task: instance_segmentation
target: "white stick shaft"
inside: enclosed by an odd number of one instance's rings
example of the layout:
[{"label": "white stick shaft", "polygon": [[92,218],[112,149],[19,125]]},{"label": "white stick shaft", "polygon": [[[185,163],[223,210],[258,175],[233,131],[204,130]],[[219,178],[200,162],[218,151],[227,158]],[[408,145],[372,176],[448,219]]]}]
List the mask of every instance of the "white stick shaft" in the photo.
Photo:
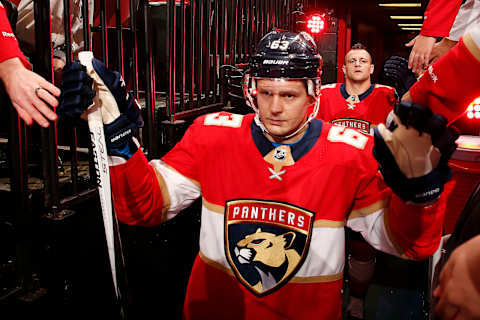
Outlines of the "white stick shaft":
[{"label": "white stick shaft", "polygon": [[101,111],[98,107],[93,107],[97,110],[93,110],[88,115],[88,123],[91,134],[91,139],[93,146],[94,159],[98,185],[99,195],[101,206],[109,258],[115,291],[118,298],[118,288],[116,272],[114,237],[111,190],[110,183],[110,178],[107,151],[105,140]]},{"label": "white stick shaft", "polygon": [[[114,240],[113,211],[108,160],[101,109],[97,91],[97,95],[94,99],[94,106],[88,110],[88,123],[90,131],[93,148],[93,154],[97,178],[97,183],[98,187],[103,219],[108,252],[113,280],[114,287],[117,298],[121,298],[117,282],[115,248]],[[92,65],[93,53],[85,51],[79,53],[79,57],[80,63],[86,67],[89,74],[95,76]],[[96,76],[94,81],[98,81]],[[94,85],[96,88],[96,82]]]}]

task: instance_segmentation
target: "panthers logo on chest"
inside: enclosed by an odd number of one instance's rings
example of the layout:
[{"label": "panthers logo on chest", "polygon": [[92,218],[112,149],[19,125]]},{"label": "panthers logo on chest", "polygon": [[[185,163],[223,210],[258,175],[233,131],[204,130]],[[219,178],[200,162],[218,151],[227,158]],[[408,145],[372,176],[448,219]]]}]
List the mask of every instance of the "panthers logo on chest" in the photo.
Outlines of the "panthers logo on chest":
[{"label": "panthers logo on chest", "polygon": [[225,209],[225,249],[227,259],[237,278],[246,288],[259,297],[267,295],[283,286],[292,278],[301,266],[308,252],[314,217],[314,213],[305,209],[286,203],[261,200],[245,199],[227,201]]}]

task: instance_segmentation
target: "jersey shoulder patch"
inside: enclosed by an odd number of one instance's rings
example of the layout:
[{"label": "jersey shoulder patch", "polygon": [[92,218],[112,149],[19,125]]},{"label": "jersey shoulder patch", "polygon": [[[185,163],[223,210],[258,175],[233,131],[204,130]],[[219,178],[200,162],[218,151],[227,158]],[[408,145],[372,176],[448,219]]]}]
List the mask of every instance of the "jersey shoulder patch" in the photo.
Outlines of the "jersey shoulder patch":
[{"label": "jersey shoulder patch", "polygon": [[322,84],[321,89],[328,89],[335,88],[337,84],[338,83],[331,83],[333,84],[329,84],[323,85]]},{"label": "jersey shoulder patch", "polygon": [[369,136],[366,135],[355,129],[346,127],[339,125],[333,124],[330,128],[328,132],[327,139],[329,142],[346,144],[361,150],[365,149],[369,141]]},{"label": "jersey shoulder patch", "polygon": [[230,127],[231,128],[241,128],[244,116],[239,114],[235,114],[222,111],[220,112],[212,113],[208,114],[203,117],[203,125],[208,126]]}]

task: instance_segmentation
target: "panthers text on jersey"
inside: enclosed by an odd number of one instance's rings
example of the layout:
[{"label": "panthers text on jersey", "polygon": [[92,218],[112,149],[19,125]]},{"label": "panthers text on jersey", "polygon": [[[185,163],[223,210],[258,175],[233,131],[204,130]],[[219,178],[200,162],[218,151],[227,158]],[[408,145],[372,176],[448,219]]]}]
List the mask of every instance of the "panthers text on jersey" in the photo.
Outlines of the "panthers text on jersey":
[{"label": "panthers text on jersey", "polygon": [[346,90],[345,83],[336,83],[322,86],[321,93],[321,103],[317,118],[336,124],[353,128],[365,133],[372,133],[375,126],[385,122],[396,101],[395,89],[391,87],[377,84],[372,84],[366,92],[360,95],[349,95]]},{"label": "panthers text on jersey", "polygon": [[339,319],[341,314],[341,293],[345,254],[344,225],[360,232],[376,248],[395,255],[416,259],[428,256],[436,250],[441,235],[444,210],[443,198],[429,207],[407,205],[387,188],[377,170],[378,165],[372,155],[372,138],[353,129],[329,124],[316,119],[312,121],[304,137],[296,144],[273,146],[253,120],[253,115],[241,115],[219,112],[200,117],[189,128],[180,142],[160,160],[147,161],[140,149],[128,161],[111,167],[112,187],[116,212],[120,221],[129,224],[149,226],[160,224],[191,204],[198,197],[202,196],[202,208],[199,252],[192,269],[184,305],[184,319]]}]

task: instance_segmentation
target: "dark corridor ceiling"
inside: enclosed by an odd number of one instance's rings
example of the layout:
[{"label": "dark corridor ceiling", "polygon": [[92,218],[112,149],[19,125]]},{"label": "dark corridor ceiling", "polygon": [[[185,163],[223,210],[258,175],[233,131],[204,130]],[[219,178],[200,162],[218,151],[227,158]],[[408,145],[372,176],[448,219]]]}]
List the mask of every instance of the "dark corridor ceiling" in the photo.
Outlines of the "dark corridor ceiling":
[{"label": "dark corridor ceiling", "polygon": [[[397,23],[422,23],[422,20],[394,20],[390,19],[390,15],[412,15],[423,16],[428,1],[424,0],[406,0],[402,1],[386,0],[345,0],[341,1],[329,0],[306,0],[306,7],[331,8],[335,8],[335,10],[342,10],[342,8],[347,8],[351,13],[353,23],[358,22],[366,23],[382,31],[392,33],[408,33],[409,31],[401,30]],[[411,8],[390,8],[377,6],[380,3],[421,3],[421,7]]]}]

